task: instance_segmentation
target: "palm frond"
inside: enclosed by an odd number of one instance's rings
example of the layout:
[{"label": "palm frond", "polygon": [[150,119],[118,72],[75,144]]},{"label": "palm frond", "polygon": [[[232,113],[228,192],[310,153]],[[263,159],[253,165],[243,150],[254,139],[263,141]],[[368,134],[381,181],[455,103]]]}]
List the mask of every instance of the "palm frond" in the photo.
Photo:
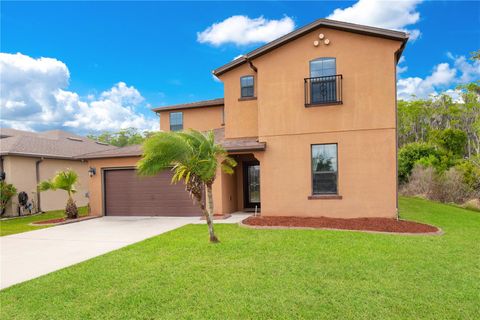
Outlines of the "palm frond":
[{"label": "palm frond", "polygon": [[39,185],[39,191],[55,190],[59,189],[74,193],[76,192],[75,184],[78,182],[78,174],[74,171],[70,169],[65,170],[57,172],[54,177],[50,180],[43,181]]},{"label": "palm frond", "polygon": [[58,190],[59,189],[64,190],[68,192],[75,192],[75,184],[77,183],[78,179],[78,174],[74,171],[70,169],[66,169],[68,170],[56,172],[57,173],[52,180],[52,182]]},{"label": "palm frond", "polygon": [[58,188],[55,188],[55,185],[50,181],[47,180],[45,181],[40,182],[38,186],[40,192],[41,191],[45,191],[52,190],[54,191]]},{"label": "palm frond", "polygon": [[227,173],[233,173],[233,167],[237,164],[234,160],[228,157],[227,153],[221,145],[215,143],[215,137],[213,131],[204,133],[194,130],[186,130],[179,132],[161,132],[154,135],[147,139],[143,145],[143,157],[137,164],[137,168],[140,175],[154,175],[164,170],[171,168],[173,172],[172,183],[177,183],[182,180],[187,184],[198,184],[197,180],[205,182],[214,180],[218,166],[221,165],[222,170]]},{"label": "palm frond", "polygon": [[143,157],[137,164],[138,173],[145,176],[154,175],[171,167],[176,162],[180,163],[188,159],[188,154],[191,153],[191,149],[178,132],[159,132],[147,139],[145,141],[143,145]]}]

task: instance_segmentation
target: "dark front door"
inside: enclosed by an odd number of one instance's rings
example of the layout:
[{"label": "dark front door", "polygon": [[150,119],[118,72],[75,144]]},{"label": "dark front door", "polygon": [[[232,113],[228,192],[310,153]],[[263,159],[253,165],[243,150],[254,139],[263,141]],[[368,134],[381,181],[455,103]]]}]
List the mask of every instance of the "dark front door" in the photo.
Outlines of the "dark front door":
[{"label": "dark front door", "polygon": [[244,208],[260,208],[260,165],[258,161],[251,161],[243,163],[244,183]]}]

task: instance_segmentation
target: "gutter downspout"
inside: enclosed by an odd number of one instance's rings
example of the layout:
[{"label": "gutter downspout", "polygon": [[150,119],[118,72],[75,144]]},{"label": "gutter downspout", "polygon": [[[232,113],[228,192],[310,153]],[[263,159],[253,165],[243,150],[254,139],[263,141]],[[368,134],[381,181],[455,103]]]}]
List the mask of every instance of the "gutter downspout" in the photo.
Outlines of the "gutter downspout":
[{"label": "gutter downspout", "polygon": [[396,186],[396,219],[398,220],[400,219],[399,214],[400,214],[399,209],[399,188],[398,165],[398,151],[399,147],[398,120],[398,108],[397,85],[397,66],[401,55],[405,47],[408,39],[404,42],[403,42],[399,50],[396,51],[394,57],[394,75],[395,75],[394,79],[395,99],[395,141],[395,164]]},{"label": "gutter downspout", "polygon": [[39,188],[38,186],[40,182],[40,163],[43,162],[43,158],[38,159],[40,160],[36,160],[35,165],[36,180],[37,188],[37,195],[36,193],[37,201],[37,210],[38,212],[42,212],[41,207],[41,200]]},{"label": "gutter downspout", "polygon": [[0,173],[3,173],[4,171],[4,157],[2,156],[0,156]]},{"label": "gutter downspout", "polygon": [[258,72],[258,68],[257,70],[256,66],[254,66],[251,60],[245,55],[244,58],[247,63],[248,63],[250,68],[256,73]]}]

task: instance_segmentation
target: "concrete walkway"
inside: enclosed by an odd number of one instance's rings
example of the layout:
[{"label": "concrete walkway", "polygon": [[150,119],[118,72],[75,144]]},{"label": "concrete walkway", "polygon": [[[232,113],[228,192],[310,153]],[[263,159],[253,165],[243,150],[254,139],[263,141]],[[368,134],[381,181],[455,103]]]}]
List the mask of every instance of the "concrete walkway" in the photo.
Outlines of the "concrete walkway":
[{"label": "concrete walkway", "polygon": [[[123,247],[143,240],[178,228],[190,223],[206,223],[197,217],[103,217],[101,218],[43,229],[8,236],[0,237],[0,290],[18,283],[38,277]],[[215,223],[238,223],[249,214],[237,214],[228,219],[215,221]]]}]

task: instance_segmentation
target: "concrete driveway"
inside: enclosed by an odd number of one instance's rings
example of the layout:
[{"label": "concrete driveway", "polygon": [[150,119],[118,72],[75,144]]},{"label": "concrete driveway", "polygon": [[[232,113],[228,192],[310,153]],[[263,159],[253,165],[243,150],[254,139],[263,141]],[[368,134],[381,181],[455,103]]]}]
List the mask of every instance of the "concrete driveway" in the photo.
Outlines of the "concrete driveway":
[{"label": "concrete driveway", "polygon": [[[120,248],[175,229],[191,223],[206,223],[197,217],[103,217],[100,218],[33,231],[2,237],[0,237],[0,289],[5,288],[24,281],[32,279]],[[237,223],[247,215],[234,215],[229,219],[220,221],[224,223]]]}]

